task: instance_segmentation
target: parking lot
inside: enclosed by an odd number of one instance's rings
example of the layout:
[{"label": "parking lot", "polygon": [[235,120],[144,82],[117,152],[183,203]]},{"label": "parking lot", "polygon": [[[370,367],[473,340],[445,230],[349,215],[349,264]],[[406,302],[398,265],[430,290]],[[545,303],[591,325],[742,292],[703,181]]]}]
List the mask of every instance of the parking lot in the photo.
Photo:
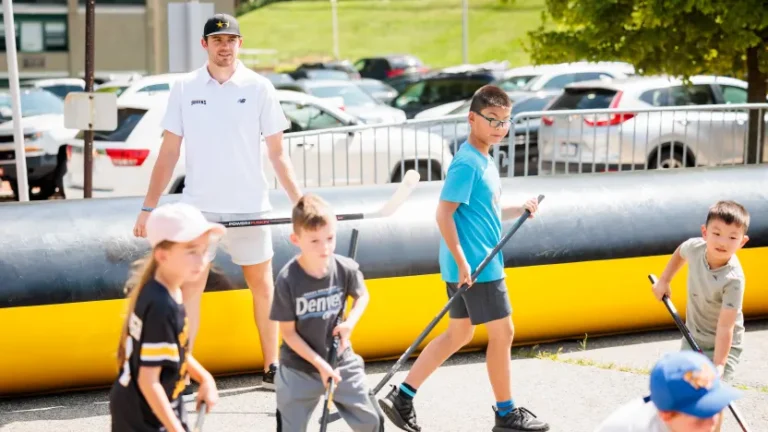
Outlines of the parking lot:
[{"label": "parking lot", "polygon": [[[648,387],[648,371],[659,356],[679,348],[680,336],[676,329],[617,336],[588,338],[584,347],[584,341],[572,341],[513,348],[512,378],[515,403],[525,406],[550,424],[552,432],[589,432],[623,402],[646,395]],[[463,353],[455,356],[436,372],[419,391],[416,400],[417,415],[423,432],[442,431],[460,432],[490,430],[493,400],[482,353]],[[11,432],[75,432],[105,430],[109,428],[108,395],[106,390],[0,401],[0,430]],[[206,419],[204,432],[275,431],[274,393],[261,389],[259,375],[241,375],[217,379],[221,397],[215,409]],[[768,365],[764,360],[768,355],[768,320],[747,322],[746,350],[734,384],[744,392],[744,397],[736,404],[754,432],[768,430]],[[393,362],[367,363],[368,385],[375,386]],[[723,432],[739,431],[731,413],[727,412]],[[410,365],[409,361],[387,384],[400,384]],[[342,421],[331,424],[329,431],[339,432],[349,430]],[[310,422],[310,429],[316,429],[320,413],[318,408]],[[194,410],[193,395],[185,397],[188,410]],[[383,397],[390,388],[386,385],[378,396]],[[388,423],[385,430],[398,430]]]}]

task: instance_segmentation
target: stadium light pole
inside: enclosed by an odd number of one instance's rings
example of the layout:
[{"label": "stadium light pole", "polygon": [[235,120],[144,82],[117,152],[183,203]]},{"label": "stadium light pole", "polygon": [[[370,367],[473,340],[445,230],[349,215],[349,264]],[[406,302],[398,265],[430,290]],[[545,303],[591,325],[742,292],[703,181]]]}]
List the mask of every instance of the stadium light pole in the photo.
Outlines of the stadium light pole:
[{"label": "stadium light pole", "polygon": [[468,36],[469,32],[468,23],[468,0],[462,0],[462,50],[463,64],[469,64],[468,41]]}]

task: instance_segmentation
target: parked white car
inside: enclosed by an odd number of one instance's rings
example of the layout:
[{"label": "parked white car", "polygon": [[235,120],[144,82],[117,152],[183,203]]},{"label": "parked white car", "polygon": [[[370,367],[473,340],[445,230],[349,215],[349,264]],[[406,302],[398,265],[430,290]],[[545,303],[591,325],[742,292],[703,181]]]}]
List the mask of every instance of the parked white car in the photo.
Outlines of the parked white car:
[{"label": "parked white car", "polygon": [[69,92],[80,92],[85,91],[85,81],[80,78],[47,78],[49,79],[26,80],[19,83],[23,87],[30,87],[44,89],[54,94],[63,100]]},{"label": "parked white car", "polygon": [[[118,100],[127,100],[134,95],[144,93],[154,94],[155,93],[165,93],[170,92],[170,89],[177,79],[184,75],[181,73],[168,73],[142,77],[129,82],[127,87],[123,89],[118,98]],[[100,87],[106,87],[106,83]]]},{"label": "parked white car", "polygon": [[[47,199],[53,195],[61,185],[61,179],[66,168],[65,142],[75,136],[78,130],[64,128],[64,101],[49,91],[37,88],[25,88],[20,91],[22,133],[24,137],[25,151],[30,191],[30,199]],[[17,180],[14,138],[14,123],[12,118],[11,95],[6,92],[0,92],[0,180],[10,181],[16,195],[17,194],[16,179]]]},{"label": "parked white car", "polygon": [[[729,110],[727,104],[742,104],[747,102],[747,83],[741,80],[718,76],[691,76],[691,86],[685,86],[680,78],[660,77],[639,77],[609,82],[595,81],[576,83],[566,87],[563,94],[551,103],[548,109],[553,114],[543,116],[539,132],[539,153],[544,172],[551,170],[554,163],[556,172],[589,172],[594,167],[596,171],[639,168],[671,168],[742,163],[748,128],[748,113],[744,110]],[[610,114],[558,115],[557,110],[611,109],[627,109],[627,115]],[[646,109],[656,107],[687,107],[721,105],[719,109],[655,112],[633,112],[632,109]],[[760,153],[765,157],[765,147]]]},{"label": "parked white car", "polygon": [[601,80],[623,79],[635,75],[635,68],[630,64],[622,62],[574,62],[567,63],[520,67],[506,72],[503,78],[493,83],[507,92],[513,102],[530,97],[531,93],[542,91],[554,91],[563,89],[566,85],[577,82]]},{"label": "parked white car", "polygon": [[336,107],[340,108],[368,124],[405,122],[407,116],[403,110],[384,104],[364,91],[354,82],[347,80],[313,80],[301,79],[296,82],[275,86],[279,89],[302,92],[320,98],[333,100]]},{"label": "parked white car", "polygon": [[[408,169],[418,169],[424,181],[442,179],[452,158],[447,140],[427,131],[404,130],[397,127],[375,129],[324,100],[300,92],[278,91],[279,101],[292,126],[284,138],[285,150],[289,155],[299,183],[305,188],[348,185],[375,184],[398,182]],[[159,93],[152,96],[136,95],[118,102],[118,128],[110,132],[97,132],[94,142],[93,171],[93,197],[142,196],[146,193],[154,164],[162,141],[161,119],[165,112],[168,93]],[[82,133],[70,141],[71,153],[65,184],[70,192],[67,197],[81,197],[84,183],[84,166]],[[183,189],[185,173],[185,147],[182,141],[180,157],[165,193],[179,193]],[[262,139],[262,148],[265,174],[270,184],[278,185]],[[330,128],[350,127],[354,130],[339,131]]]}]

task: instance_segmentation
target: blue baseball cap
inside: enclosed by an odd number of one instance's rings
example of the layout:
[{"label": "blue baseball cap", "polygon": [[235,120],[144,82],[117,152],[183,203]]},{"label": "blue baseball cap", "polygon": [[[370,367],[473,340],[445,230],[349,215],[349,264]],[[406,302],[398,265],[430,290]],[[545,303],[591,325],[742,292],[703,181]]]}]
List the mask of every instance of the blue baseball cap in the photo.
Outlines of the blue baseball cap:
[{"label": "blue baseball cap", "polygon": [[718,378],[716,369],[713,363],[704,355],[694,351],[687,350],[668,354],[658,361],[651,372],[650,381],[650,396],[645,399],[652,401],[660,411],[678,411],[699,418],[710,418],[723,410],[733,401],[738,399],[743,395],[739,391],[725,384]]}]

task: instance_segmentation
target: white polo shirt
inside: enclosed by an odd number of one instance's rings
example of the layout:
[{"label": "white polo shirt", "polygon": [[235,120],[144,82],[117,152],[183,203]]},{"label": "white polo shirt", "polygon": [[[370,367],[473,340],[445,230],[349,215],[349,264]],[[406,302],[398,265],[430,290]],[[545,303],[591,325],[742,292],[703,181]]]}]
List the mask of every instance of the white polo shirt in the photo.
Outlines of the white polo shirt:
[{"label": "white polo shirt", "polygon": [[173,86],[170,92],[167,109],[161,125],[164,129],[183,137],[182,145],[186,146],[186,174],[182,200],[203,211],[217,213],[254,213],[272,210],[268,197],[268,186],[263,169],[261,136],[266,137],[285,130],[290,127],[281,107],[274,87],[268,79],[247,68],[238,59],[236,71],[229,80],[221,84],[211,77],[206,65],[181,77]]}]

